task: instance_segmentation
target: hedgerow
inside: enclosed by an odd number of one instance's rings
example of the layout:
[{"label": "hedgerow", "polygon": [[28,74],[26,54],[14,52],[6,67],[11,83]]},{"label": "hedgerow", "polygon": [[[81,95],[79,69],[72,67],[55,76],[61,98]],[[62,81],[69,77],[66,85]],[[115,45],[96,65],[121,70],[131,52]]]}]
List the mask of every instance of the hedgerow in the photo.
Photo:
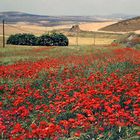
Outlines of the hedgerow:
[{"label": "hedgerow", "polygon": [[7,43],[7,44],[18,45],[27,45],[31,46],[36,45],[36,43],[37,37],[35,35],[31,34],[14,34],[16,35],[12,35],[8,38]]},{"label": "hedgerow", "polygon": [[36,46],[67,46],[69,45],[69,41],[67,37],[64,34],[60,33],[53,33],[51,34],[44,34],[39,37],[36,36],[32,34],[18,34],[12,35],[8,38],[7,43],[8,44],[17,45],[21,45]]}]

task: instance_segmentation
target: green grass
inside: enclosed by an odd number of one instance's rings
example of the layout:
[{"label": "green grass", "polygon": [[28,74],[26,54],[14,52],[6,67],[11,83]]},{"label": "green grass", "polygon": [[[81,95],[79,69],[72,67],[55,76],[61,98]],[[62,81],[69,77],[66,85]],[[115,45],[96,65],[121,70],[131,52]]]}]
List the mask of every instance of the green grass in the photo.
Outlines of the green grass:
[{"label": "green grass", "polygon": [[0,59],[1,57],[0,62],[0,64],[11,64],[18,61],[32,60],[33,59],[36,57],[37,57],[39,56],[34,56],[34,54],[32,54],[32,52],[33,48],[29,47],[21,47],[11,46],[7,46],[4,48],[1,47],[0,50]]},{"label": "green grass", "polygon": [[9,46],[9,45],[4,48],[0,47],[0,65],[4,64],[4,65],[8,64],[12,64],[19,61],[35,61],[49,57],[59,57],[64,56],[79,55],[83,55],[87,54],[87,55],[92,53],[96,53],[98,51],[104,52],[109,51],[115,48],[109,48],[105,46],[77,46],[59,47],[38,47],[20,46]]},{"label": "green grass", "polygon": [[135,47],[137,50],[140,50],[140,44]]}]

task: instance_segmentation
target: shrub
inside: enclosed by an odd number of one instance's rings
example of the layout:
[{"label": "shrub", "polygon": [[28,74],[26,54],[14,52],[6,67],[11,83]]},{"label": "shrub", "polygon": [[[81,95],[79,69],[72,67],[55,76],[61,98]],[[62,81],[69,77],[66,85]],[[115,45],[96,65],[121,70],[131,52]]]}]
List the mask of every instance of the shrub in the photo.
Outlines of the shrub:
[{"label": "shrub", "polygon": [[127,33],[122,35],[116,40],[114,41],[121,44],[124,44],[128,42],[128,38],[131,36],[134,36],[136,34],[132,32],[133,33]]},{"label": "shrub", "polygon": [[53,40],[49,34],[45,34],[43,35],[39,37],[38,37],[37,41],[37,45],[44,46],[53,46]]},{"label": "shrub", "polygon": [[16,35],[12,35],[8,38],[7,43],[7,44],[18,45],[27,45],[31,46],[36,45],[36,43],[37,37],[36,37],[32,34],[14,34]]},{"label": "shrub", "polygon": [[116,43],[124,45],[128,47],[135,47],[135,46],[140,44],[140,35],[133,33],[129,33],[122,35],[122,36],[113,42],[114,43]]},{"label": "shrub", "polygon": [[39,37],[34,36],[36,35],[28,34],[18,34],[12,35],[8,38],[7,43],[7,44],[18,45],[26,45],[31,46],[35,45],[42,46],[68,46],[69,42],[68,38],[64,35],[60,33],[53,33],[51,34],[45,34]]},{"label": "shrub", "polygon": [[136,46],[136,44],[140,44],[140,37],[136,37],[132,39],[132,41]]},{"label": "shrub", "polygon": [[69,44],[69,40],[68,39],[64,34],[60,33],[54,33],[50,35],[53,40],[53,46],[68,46]]}]

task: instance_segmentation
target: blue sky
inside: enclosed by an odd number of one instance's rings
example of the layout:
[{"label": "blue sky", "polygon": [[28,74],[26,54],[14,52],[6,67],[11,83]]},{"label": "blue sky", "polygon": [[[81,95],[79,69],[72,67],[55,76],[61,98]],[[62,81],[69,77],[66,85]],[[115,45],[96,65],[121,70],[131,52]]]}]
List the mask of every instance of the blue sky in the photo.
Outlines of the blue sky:
[{"label": "blue sky", "polygon": [[0,0],[0,12],[5,11],[19,11],[36,14],[49,15],[97,15],[116,14],[118,13],[140,15],[140,0]]}]

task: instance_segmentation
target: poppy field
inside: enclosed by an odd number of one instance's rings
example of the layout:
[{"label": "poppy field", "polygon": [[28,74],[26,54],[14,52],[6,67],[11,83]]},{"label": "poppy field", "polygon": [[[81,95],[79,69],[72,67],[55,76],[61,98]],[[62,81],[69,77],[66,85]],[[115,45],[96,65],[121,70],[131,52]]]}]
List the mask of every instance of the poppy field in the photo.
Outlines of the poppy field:
[{"label": "poppy field", "polygon": [[[106,46],[104,50],[98,49],[91,51],[92,48],[88,49],[88,53],[78,53],[78,50],[68,53],[67,55],[61,52],[60,55],[54,57],[51,51],[52,48],[33,48],[31,53],[38,55],[42,52],[47,56],[41,59],[18,61],[13,62],[15,63],[3,64],[0,65],[0,139],[21,140],[29,139],[34,140],[131,140],[136,140],[140,139],[140,51],[135,49],[117,47],[115,46]],[[46,51],[49,53],[44,53]]]}]

